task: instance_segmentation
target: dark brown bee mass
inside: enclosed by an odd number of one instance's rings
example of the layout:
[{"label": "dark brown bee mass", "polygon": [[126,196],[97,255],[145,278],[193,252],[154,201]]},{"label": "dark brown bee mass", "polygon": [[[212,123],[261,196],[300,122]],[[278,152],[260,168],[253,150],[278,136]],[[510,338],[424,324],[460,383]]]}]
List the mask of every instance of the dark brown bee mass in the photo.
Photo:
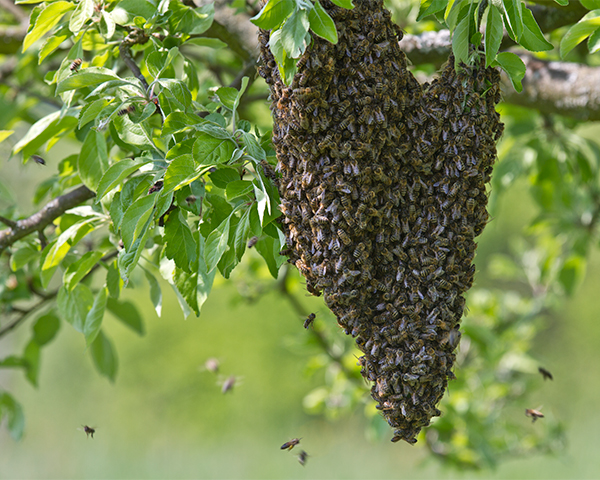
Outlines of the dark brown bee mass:
[{"label": "dark brown bee mass", "polygon": [[475,237],[481,233],[488,219],[486,188],[496,156],[495,143],[503,130],[495,106],[500,98],[499,73],[478,62],[455,71],[452,57],[432,84],[420,85],[407,69],[407,59],[397,44],[403,33],[391,21],[380,0],[356,0],[356,9],[346,10],[326,1],[321,2],[335,21],[340,39],[337,46],[313,36],[313,42],[301,59],[298,73],[289,87],[283,83],[268,47],[269,32],[259,32],[263,64],[258,70],[272,89],[273,141],[277,151],[283,227],[290,259],[306,278],[308,291],[318,296],[322,291],[326,302],[347,334],[351,334],[364,355],[360,360],[364,377],[373,382],[371,393],[394,432],[393,441],[416,442],[416,436],[440,411],[436,408],[450,379],[460,336],[459,324],[465,305],[463,294],[473,285]]}]

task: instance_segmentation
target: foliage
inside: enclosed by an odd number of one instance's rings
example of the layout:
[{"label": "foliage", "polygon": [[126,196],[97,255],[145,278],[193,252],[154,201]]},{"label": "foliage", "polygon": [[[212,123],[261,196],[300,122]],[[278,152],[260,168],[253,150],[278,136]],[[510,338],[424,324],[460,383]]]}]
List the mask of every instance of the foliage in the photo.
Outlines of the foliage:
[{"label": "foliage", "polygon": [[[37,205],[82,185],[96,194],[92,204],[70,209],[53,220],[50,227],[1,247],[0,308],[13,319],[0,326],[0,337],[32,318],[31,334],[21,353],[0,358],[0,367],[21,369],[30,383],[37,385],[43,347],[51,343],[65,320],[78,332],[99,373],[114,382],[118,367],[117,353],[101,326],[107,311],[137,334],[144,335],[144,322],[133,304],[120,299],[123,289],[138,284],[142,275],[148,280],[151,303],[161,315],[163,278],[175,291],[185,315],[199,315],[218,273],[226,279],[233,275],[247,298],[273,287],[273,280],[262,285],[246,262],[236,273],[251,238],[273,277],[277,279],[283,264],[278,193],[270,177],[275,160],[268,129],[249,107],[265,100],[266,86],[255,81],[251,54],[215,28],[213,3],[199,8],[178,1],[94,0],[27,1],[19,2],[31,17],[21,52],[0,56],[5,65],[13,61],[11,79],[0,86],[0,143],[12,145],[12,155],[22,157],[27,169],[44,168],[30,160],[39,155],[52,173],[37,187],[33,201]],[[451,465],[474,467],[494,465],[501,457],[536,449],[553,449],[561,440],[560,422],[549,418],[544,430],[524,435],[523,420],[499,421],[517,406],[524,409],[538,382],[532,379],[537,363],[529,356],[532,341],[556,295],[573,293],[585,274],[586,259],[596,242],[600,210],[599,173],[600,145],[579,135],[574,121],[506,108],[503,117],[507,127],[493,181],[492,203],[518,179],[527,179],[540,212],[529,229],[531,245],[518,238],[512,251],[492,259],[486,268],[501,279],[497,288],[478,288],[470,294],[459,360],[460,375],[441,407],[446,413],[423,435],[431,451]],[[481,43],[487,65],[503,67],[519,91],[525,67],[515,52],[501,51],[504,27],[512,41],[535,53],[552,49],[528,7],[519,1],[422,0],[416,21],[451,30],[456,63],[471,61]],[[366,387],[359,374],[351,341],[333,332],[335,320],[323,309],[311,333],[302,340],[314,355],[308,360],[307,373],[323,374],[323,385],[305,397],[305,408],[312,413],[338,417],[363,405],[376,433],[387,427],[366,398]],[[292,80],[297,62],[315,34],[334,43],[338,37],[332,20],[317,0],[269,0],[251,20],[259,27],[273,30],[270,45],[285,80]],[[590,54],[600,49],[600,3],[588,0],[581,3],[591,11],[563,33],[559,55],[565,56],[587,37]],[[9,393],[0,389],[0,415],[15,439],[21,437],[25,423],[20,405]],[[7,185],[0,185],[0,220],[9,227],[26,216],[24,205],[16,205]],[[286,270],[277,285],[300,315],[308,315],[294,299],[296,278]],[[79,153],[64,155],[58,144],[77,144]],[[342,8],[353,8],[350,0],[334,0]],[[15,23],[3,14],[2,23]]]}]

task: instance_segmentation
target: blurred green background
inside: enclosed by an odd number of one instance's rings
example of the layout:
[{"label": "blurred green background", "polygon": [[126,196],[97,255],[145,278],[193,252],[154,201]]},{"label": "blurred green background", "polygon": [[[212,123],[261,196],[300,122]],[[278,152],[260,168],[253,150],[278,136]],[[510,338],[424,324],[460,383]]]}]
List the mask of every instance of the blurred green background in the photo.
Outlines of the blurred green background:
[{"label": "blurred green background", "polygon": [[[138,277],[135,289],[128,290],[125,297],[137,303],[146,321],[146,335],[141,338],[113,319],[105,320],[105,330],[115,344],[119,358],[119,373],[114,386],[95,372],[80,334],[64,323],[57,339],[44,351],[38,390],[27,383],[20,371],[0,370],[0,387],[10,392],[22,403],[27,421],[25,437],[15,444],[4,428],[0,428],[0,478],[478,478],[600,478],[600,463],[596,452],[600,443],[600,413],[597,408],[600,389],[600,329],[599,314],[600,254],[592,254],[585,280],[575,295],[545,320],[545,327],[534,343],[534,356],[554,374],[555,381],[542,382],[534,397],[545,413],[565,423],[568,446],[562,455],[503,459],[497,471],[464,472],[442,468],[421,442],[415,446],[389,443],[389,434],[378,440],[369,435],[368,421],[360,410],[334,421],[304,413],[303,397],[323,382],[322,376],[307,376],[305,366],[316,350],[302,343],[307,333],[288,303],[273,291],[251,304],[241,301],[234,281],[220,281],[205,304],[201,317],[184,320],[174,295],[165,283],[162,319],[155,316],[144,279]],[[492,254],[507,251],[509,237],[522,231],[535,214],[524,179],[503,195],[492,214],[494,218],[481,237],[476,261],[479,272],[475,283],[489,285],[485,265]],[[32,162],[23,166],[14,160],[0,164],[0,173],[21,205],[29,205],[34,185],[55,170],[51,160],[46,170]],[[0,357],[21,349],[30,334],[30,324],[0,341]],[[317,322],[326,317],[322,299],[306,297],[297,281],[295,292],[308,310],[320,312]],[[202,368],[208,357],[220,358],[221,368],[218,376]],[[233,391],[223,395],[219,383],[232,374],[238,379]],[[279,450],[281,444],[294,437],[302,437],[301,446],[289,452]],[[310,456],[305,467],[300,466],[295,455],[304,448]],[[87,438],[80,426],[85,424],[98,428],[93,440]],[[523,415],[522,420],[530,429],[538,428],[543,419],[534,425]],[[7,151],[0,151],[2,159],[8,158]]]}]

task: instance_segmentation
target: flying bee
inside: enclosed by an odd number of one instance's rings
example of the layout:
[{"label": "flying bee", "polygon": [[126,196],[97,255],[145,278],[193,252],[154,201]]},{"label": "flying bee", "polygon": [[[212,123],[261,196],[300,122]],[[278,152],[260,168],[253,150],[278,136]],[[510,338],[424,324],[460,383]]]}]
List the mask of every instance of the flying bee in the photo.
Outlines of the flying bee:
[{"label": "flying bee", "polygon": [[316,316],[315,312],[308,315],[308,316],[304,322],[304,328],[307,329],[310,327],[314,320]]},{"label": "flying bee", "polygon": [[82,63],[82,59],[80,58],[76,58],[71,64],[69,68],[72,72],[77,72],[79,69]]},{"label": "flying bee", "polygon": [[223,394],[225,394],[229,391],[230,391],[234,388],[236,381],[236,377],[232,375],[223,382],[222,388],[221,390]]},{"label": "flying bee", "polygon": [[117,112],[117,115],[122,116],[127,115],[125,114],[133,113],[135,110],[135,106],[132,104],[131,104],[125,108],[122,109]]},{"label": "flying bee", "polygon": [[40,156],[36,155],[31,155],[31,158],[37,163],[41,165],[46,165],[46,161]]},{"label": "flying bee", "polygon": [[546,369],[542,367],[539,367],[538,369],[539,373],[543,375],[544,380],[548,379],[553,380],[553,375]]},{"label": "flying bee", "polygon": [[303,450],[299,453],[298,457],[298,461],[303,467],[306,463],[308,456],[308,454]]},{"label": "flying bee", "polygon": [[293,438],[293,439],[289,441],[284,443],[280,448],[280,449],[285,450],[292,450],[294,446],[298,445],[300,443],[300,439],[298,438]]},{"label": "flying bee", "polygon": [[88,438],[91,436],[92,440],[96,429],[91,427],[90,427],[86,425],[82,425],[83,429],[83,430],[86,434],[87,439]]},{"label": "flying bee", "polygon": [[257,236],[252,236],[248,241],[247,246],[248,248],[252,248],[255,246],[259,239]]},{"label": "flying bee", "polygon": [[192,204],[196,203],[197,199],[198,198],[194,195],[189,195],[185,200],[188,206],[192,205]]},{"label": "flying bee", "polygon": [[217,373],[219,369],[220,365],[219,359],[215,358],[209,358],[205,361],[204,368],[204,369],[213,373]]},{"label": "flying bee", "polygon": [[157,192],[162,189],[163,185],[163,181],[161,180],[159,180],[152,185],[148,191],[148,194],[151,194]]},{"label": "flying bee", "polygon": [[539,418],[544,418],[544,415],[539,411],[535,409],[526,409],[525,412],[526,416],[532,418],[532,423],[533,423]]}]

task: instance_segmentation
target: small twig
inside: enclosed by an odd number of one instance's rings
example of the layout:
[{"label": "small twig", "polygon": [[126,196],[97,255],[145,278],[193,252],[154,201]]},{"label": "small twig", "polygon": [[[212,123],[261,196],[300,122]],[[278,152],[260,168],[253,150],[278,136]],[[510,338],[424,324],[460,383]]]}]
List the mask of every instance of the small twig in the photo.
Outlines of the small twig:
[{"label": "small twig", "polygon": [[9,227],[14,228],[17,226],[17,223],[13,221],[2,216],[0,216],[0,221]]},{"label": "small twig", "polygon": [[0,254],[8,247],[16,242],[32,233],[43,229],[66,211],[94,197],[95,193],[83,185],[68,193],[58,197],[47,203],[40,211],[25,219],[17,221],[15,226],[4,230],[0,231]]},{"label": "small twig", "polygon": [[[31,314],[40,308],[54,297],[50,298],[44,298],[36,304],[26,311],[22,311],[21,315],[15,320],[0,330],[0,338],[7,334],[14,329],[21,323]],[[16,311],[16,310],[13,306],[13,310]]]},{"label": "small twig", "polygon": [[134,75],[142,84],[146,92],[148,92],[149,87],[148,83],[134,59],[131,52],[131,47],[135,44],[144,44],[150,39],[141,29],[134,28],[125,39],[124,39],[119,47],[119,51],[121,58]]}]

